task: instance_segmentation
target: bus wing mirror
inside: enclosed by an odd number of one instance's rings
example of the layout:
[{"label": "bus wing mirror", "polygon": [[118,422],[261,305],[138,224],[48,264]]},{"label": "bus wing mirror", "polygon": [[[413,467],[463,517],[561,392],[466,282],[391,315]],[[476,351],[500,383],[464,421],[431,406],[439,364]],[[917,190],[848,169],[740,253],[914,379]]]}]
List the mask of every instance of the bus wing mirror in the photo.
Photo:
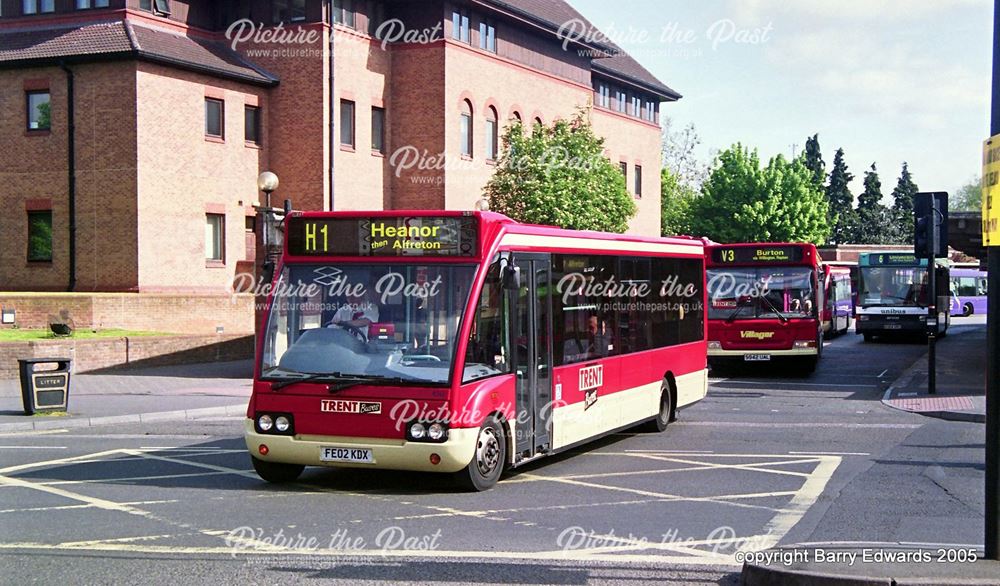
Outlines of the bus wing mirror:
[{"label": "bus wing mirror", "polygon": [[520,267],[512,266],[510,264],[506,264],[502,267],[501,278],[501,282],[504,289],[511,290],[519,290],[521,287],[521,278]]}]

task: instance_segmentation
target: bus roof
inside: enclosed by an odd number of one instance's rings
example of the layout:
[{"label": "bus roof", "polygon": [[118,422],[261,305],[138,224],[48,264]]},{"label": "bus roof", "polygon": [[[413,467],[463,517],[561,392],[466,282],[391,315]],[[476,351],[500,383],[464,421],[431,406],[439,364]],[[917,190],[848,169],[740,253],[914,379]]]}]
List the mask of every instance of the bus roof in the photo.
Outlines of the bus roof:
[{"label": "bus roof", "polygon": [[[876,251],[874,252],[864,252],[859,255],[858,266],[864,267],[881,266],[897,266],[924,267],[928,266],[928,258],[918,258],[915,254],[911,253],[896,251]],[[952,263],[947,259],[940,258],[935,260],[937,266],[942,267],[948,267]]]},{"label": "bus roof", "polygon": [[[293,262],[316,261],[321,259],[372,258],[446,261],[484,259],[508,234],[525,237],[516,240],[528,247],[598,251],[611,250],[637,253],[662,251],[701,255],[705,241],[686,236],[672,237],[651,237],[590,231],[520,223],[502,214],[484,211],[405,210],[322,212],[293,212],[286,221],[284,260]],[[319,243],[311,233],[307,241],[301,225],[305,223],[324,224],[328,226],[327,239],[334,232],[338,232],[338,241],[331,246],[308,249],[306,244]],[[399,240],[429,242],[439,235],[443,244],[434,249],[411,248],[412,242],[392,253]],[[605,243],[597,246],[588,246],[587,241]],[[384,247],[383,239],[397,240]]]},{"label": "bus roof", "polygon": [[816,247],[810,243],[766,242],[768,243],[745,243],[719,244],[713,243],[706,246],[706,262],[709,267],[728,266],[794,265],[815,267],[821,264]]}]

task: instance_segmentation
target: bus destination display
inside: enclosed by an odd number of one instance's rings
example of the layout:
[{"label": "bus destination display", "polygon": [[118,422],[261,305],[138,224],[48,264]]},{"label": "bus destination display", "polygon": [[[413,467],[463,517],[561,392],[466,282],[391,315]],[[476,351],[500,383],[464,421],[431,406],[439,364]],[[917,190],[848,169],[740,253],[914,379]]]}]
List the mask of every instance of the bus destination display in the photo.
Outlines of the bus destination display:
[{"label": "bus destination display", "polygon": [[802,248],[793,246],[774,246],[772,247],[744,247],[718,248],[712,251],[713,262],[722,264],[773,263],[797,263],[803,260]]},{"label": "bus destination display", "polygon": [[901,253],[897,254],[893,253],[879,253],[870,256],[871,264],[876,265],[901,266],[913,266],[920,265],[921,261],[913,254]]},{"label": "bus destination display", "polygon": [[476,255],[477,221],[475,217],[381,217],[359,218],[309,218],[296,216],[288,219],[286,228],[288,253],[293,256],[416,256],[463,257]]}]

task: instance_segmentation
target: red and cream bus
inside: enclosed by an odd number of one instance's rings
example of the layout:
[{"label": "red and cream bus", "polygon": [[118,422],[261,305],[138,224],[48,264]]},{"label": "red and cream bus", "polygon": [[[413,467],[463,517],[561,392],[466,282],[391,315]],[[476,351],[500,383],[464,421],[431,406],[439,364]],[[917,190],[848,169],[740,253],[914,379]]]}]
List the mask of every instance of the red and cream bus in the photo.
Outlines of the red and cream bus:
[{"label": "red and cream bus", "polygon": [[693,239],[644,238],[521,224],[491,212],[292,213],[286,220],[284,256],[270,293],[258,346],[254,387],[247,414],[245,440],[259,476],[271,482],[294,481],[306,466],[337,466],[455,473],[461,483],[474,490],[488,489],[505,470],[639,423],[663,431],[677,410],[704,398],[707,389],[704,245]]},{"label": "red and cream bus", "polygon": [[795,359],[810,371],[815,369],[822,351],[823,274],[815,245],[799,243],[747,243],[722,245],[712,244],[706,247],[708,303],[708,354],[710,363],[720,365],[728,361],[757,362],[779,359]]}]

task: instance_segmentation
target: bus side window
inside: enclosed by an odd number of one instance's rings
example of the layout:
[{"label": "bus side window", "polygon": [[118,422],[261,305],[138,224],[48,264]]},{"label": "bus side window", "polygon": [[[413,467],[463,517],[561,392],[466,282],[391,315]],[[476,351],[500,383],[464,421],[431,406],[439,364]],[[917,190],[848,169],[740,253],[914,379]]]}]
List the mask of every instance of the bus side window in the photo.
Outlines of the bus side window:
[{"label": "bus side window", "polygon": [[500,282],[499,263],[493,263],[487,275],[476,309],[466,355],[466,365],[481,364],[498,372],[493,374],[504,374],[510,372],[510,354],[507,343],[504,290]]}]

